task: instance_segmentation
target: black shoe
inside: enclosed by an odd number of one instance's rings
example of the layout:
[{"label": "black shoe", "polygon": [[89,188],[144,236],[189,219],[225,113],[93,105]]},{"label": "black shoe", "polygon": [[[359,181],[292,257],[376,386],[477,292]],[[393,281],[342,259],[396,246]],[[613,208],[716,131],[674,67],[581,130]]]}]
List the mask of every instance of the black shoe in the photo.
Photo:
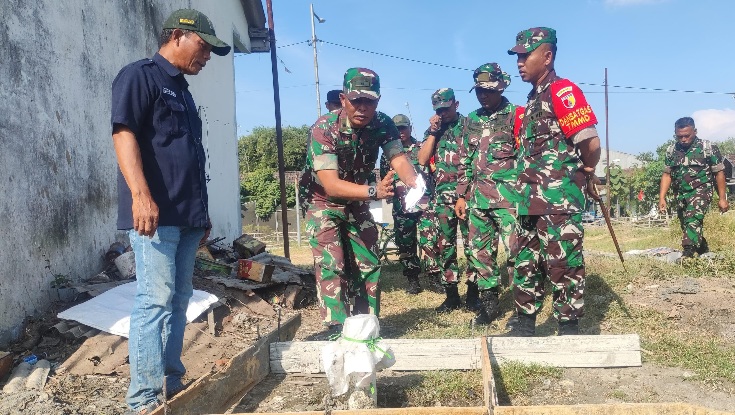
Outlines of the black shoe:
[{"label": "black shoe", "polygon": [[518,319],[517,324],[513,325],[508,333],[508,336],[517,337],[531,337],[535,334],[535,330],[536,314],[528,314],[518,313]]},{"label": "black shoe", "polygon": [[571,335],[579,335],[579,331],[578,320],[570,320],[566,321],[560,321],[558,329],[558,336]]},{"label": "black shoe", "polygon": [[704,237],[702,241],[698,247],[697,246],[696,253],[700,256],[709,252],[709,249],[707,241]]},{"label": "black shoe", "polygon": [[411,276],[406,278],[408,278],[408,285],[406,289],[406,292],[411,295],[416,295],[422,292],[423,290],[420,285],[419,279],[418,276]]},{"label": "black shoe", "polygon": [[482,306],[474,320],[475,324],[480,325],[488,325],[500,315],[500,311],[498,295],[497,291],[492,290],[488,290],[482,292],[482,298],[481,302]]},{"label": "black shoe", "polygon": [[458,287],[455,283],[445,286],[446,298],[442,304],[434,310],[438,313],[446,313],[461,308],[461,299],[458,292]]},{"label": "black shoe", "polygon": [[477,283],[473,282],[468,282],[467,284],[468,286],[465,303],[465,309],[469,311],[477,312],[482,309],[482,304],[480,300],[479,289]]}]

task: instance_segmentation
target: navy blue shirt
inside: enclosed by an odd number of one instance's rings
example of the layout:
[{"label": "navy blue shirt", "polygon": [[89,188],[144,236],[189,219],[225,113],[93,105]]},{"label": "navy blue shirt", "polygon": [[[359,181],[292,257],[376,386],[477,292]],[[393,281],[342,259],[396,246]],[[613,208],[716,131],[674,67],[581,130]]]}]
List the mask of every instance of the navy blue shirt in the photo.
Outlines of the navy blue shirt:
[{"label": "navy blue shirt", "polygon": [[[134,133],[140,148],[144,175],[153,198],[159,209],[159,226],[175,226],[208,227],[208,199],[205,170],[205,155],[202,143],[202,123],[183,74],[158,53],[151,59],[144,59],[127,65],[119,72],[112,85],[112,126],[124,125]],[[131,191],[118,168],[118,229],[124,230],[133,228]]]}]

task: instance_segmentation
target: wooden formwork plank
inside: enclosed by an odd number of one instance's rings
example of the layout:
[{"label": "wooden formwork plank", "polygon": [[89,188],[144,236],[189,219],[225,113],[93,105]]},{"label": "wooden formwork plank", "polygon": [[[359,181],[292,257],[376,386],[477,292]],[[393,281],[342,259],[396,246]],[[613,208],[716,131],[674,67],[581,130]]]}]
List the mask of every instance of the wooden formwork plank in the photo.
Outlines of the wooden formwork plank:
[{"label": "wooden formwork plank", "polygon": [[[488,337],[491,363],[500,363],[511,360],[526,363],[535,363],[558,367],[626,367],[641,366],[640,343],[638,335],[627,335],[561,336],[524,338],[516,337]],[[481,369],[482,349],[480,339],[385,339],[386,344],[390,345],[396,357],[396,363],[391,369],[397,371],[456,370]],[[271,371],[275,373],[323,373],[320,352],[326,342],[311,342],[288,342],[271,344]]]},{"label": "wooden formwork plank", "polygon": [[588,335],[519,338],[513,337],[494,337],[488,338],[493,362],[500,363],[511,360],[560,367],[575,368],[596,367],[632,367],[641,366],[640,341],[638,334],[627,335]]},{"label": "wooden formwork plank", "polygon": [[[391,339],[385,341],[392,349],[396,362],[390,369],[396,371],[443,370],[461,370],[476,369],[480,368],[481,350],[479,339]],[[276,373],[322,373],[321,350],[328,342],[324,341],[294,342],[271,343],[271,372]]]},{"label": "wooden formwork plank", "polygon": [[481,340],[482,348],[482,357],[481,364],[482,362],[483,382],[484,402],[489,414],[490,415],[494,415],[494,408],[498,403],[497,392],[495,386],[495,382],[492,367],[489,351],[489,343],[487,337],[483,337]]},{"label": "wooden formwork plank", "polygon": [[[293,339],[297,330],[301,323],[301,314],[292,317],[281,324],[280,330],[275,330],[259,340],[252,346],[233,357],[221,370],[203,376],[197,380],[184,391],[168,402],[168,412],[177,415],[196,415],[210,413],[223,413],[241,400],[244,395],[269,374],[269,343]],[[164,407],[160,406],[151,415],[164,415]]]},{"label": "wooden formwork plank", "polygon": [[495,415],[728,415],[733,413],[713,410],[683,403],[640,403],[638,404],[596,404],[574,405],[524,406],[513,406],[505,407],[501,406],[495,408]]},{"label": "wooden formwork plank", "polygon": [[[414,408],[387,408],[354,410],[331,410],[329,413],[333,415],[488,415],[486,408],[480,407],[416,407]],[[305,412],[296,412],[258,413],[258,415],[324,415],[325,411],[309,411]],[[234,413],[231,415],[251,415],[251,413]]]}]

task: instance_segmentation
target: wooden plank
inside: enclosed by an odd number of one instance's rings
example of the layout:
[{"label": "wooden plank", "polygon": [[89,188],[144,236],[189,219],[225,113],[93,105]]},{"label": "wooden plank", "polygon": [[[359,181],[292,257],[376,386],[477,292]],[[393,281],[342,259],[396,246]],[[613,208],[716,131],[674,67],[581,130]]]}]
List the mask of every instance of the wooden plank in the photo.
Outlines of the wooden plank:
[{"label": "wooden plank", "polygon": [[489,415],[494,415],[494,407],[498,405],[498,401],[489,350],[489,343],[487,337],[483,337],[481,340],[481,345],[483,381],[483,386],[485,407],[487,408]]},{"label": "wooden plank", "polygon": [[574,405],[526,406],[497,407],[495,411],[495,415],[725,415],[729,413],[718,411],[683,403],[646,403],[644,404],[596,404]]},{"label": "wooden plank", "polygon": [[494,364],[512,360],[527,363],[534,363],[559,367],[575,367],[579,368],[590,367],[634,367],[641,366],[640,341],[638,334],[628,335],[590,335],[539,337],[522,338],[510,337],[496,337],[488,338],[491,349],[491,358]]},{"label": "wooden plank", "polygon": [[[480,368],[481,351],[479,339],[391,339],[386,341],[396,358],[396,362],[390,369],[396,371],[445,370],[457,369],[461,370],[476,369]],[[271,372],[276,373],[322,373],[321,350],[328,342],[324,341],[304,341],[300,342],[271,343]]]},{"label": "wooden plank", "polygon": [[[626,335],[561,336],[524,338],[516,337],[488,337],[491,362],[496,364],[511,360],[526,363],[535,363],[559,367],[641,367],[640,342],[638,335]],[[453,370],[465,370],[482,368],[480,339],[385,339],[386,343],[391,346],[396,357],[396,363],[391,369],[397,371]],[[326,342],[275,343],[271,344],[271,371],[275,373],[323,373],[320,356],[321,349]]]},{"label": "wooden plank", "polygon": [[[281,324],[280,331],[273,331],[259,340],[252,346],[233,357],[221,370],[206,375],[198,379],[184,391],[168,402],[168,413],[179,415],[196,415],[210,413],[223,413],[241,400],[243,396],[268,375],[269,371],[269,343],[293,339],[296,332],[301,323],[301,314],[292,317]],[[165,410],[163,406],[156,409],[151,415],[163,415]]]},{"label": "wooden plank", "polygon": [[[487,410],[482,407],[415,407],[413,408],[386,408],[355,410],[334,410],[328,412],[333,415],[488,415]],[[258,415],[324,415],[326,411],[307,411],[305,412],[289,412],[267,413],[258,413]],[[234,413],[231,415],[250,415],[250,413]]]}]

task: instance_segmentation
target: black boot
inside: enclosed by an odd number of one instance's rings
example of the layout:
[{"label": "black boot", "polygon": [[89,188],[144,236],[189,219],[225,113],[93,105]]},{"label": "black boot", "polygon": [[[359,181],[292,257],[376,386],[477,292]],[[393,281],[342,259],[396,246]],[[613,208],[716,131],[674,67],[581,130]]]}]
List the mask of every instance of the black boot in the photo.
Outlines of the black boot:
[{"label": "black boot", "polygon": [[406,289],[406,292],[411,295],[416,295],[423,291],[423,289],[421,288],[418,275],[414,275],[416,276],[409,276],[407,277],[408,281],[408,285]]},{"label": "black boot", "polygon": [[434,310],[438,313],[446,313],[461,308],[461,299],[458,292],[458,288],[457,284],[450,284],[445,287],[446,298],[442,304]]},{"label": "black boot", "polygon": [[707,241],[703,236],[702,241],[698,247],[697,246],[696,253],[700,256],[709,252],[709,249]]},{"label": "black boot", "polygon": [[571,335],[579,335],[578,320],[570,320],[566,321],[560,321],[558,327],[558,336]]},{"label": "black boot", "polygon": [[440,294],[445,294],[445,290],[441,283],[441,274],[435,275],[428,275],[427,289],[432,292]]},{"label": "black boot", "polygon": [[468,282],[467,284],[468,286],[465,303],[465,309],[476,312],[482,309],[482,305],[480,299],[479,291],[478,286],[476,282]]},{"label": "black boot", "polygon": [[514,324],[508,333],[508,336],[517,337],[530,337],[535,334],[535,330],[536,314],[528,314],[518,313],[518,320],[516,324]]},{"label": "black boot", "polygon": [[494,290],[487,290],[482,292],[482,301],[481,299],[482,306],[477,315],[475,316],[474,321],[476,325],[488,325],[499,316],[500,312],[498,292]]},{"label": "black boot", "polygon": [[682,257],[683,258],[693,258],[695,253],[695,247],[691,245],[686,245],[688,246],[684,246]]}]

